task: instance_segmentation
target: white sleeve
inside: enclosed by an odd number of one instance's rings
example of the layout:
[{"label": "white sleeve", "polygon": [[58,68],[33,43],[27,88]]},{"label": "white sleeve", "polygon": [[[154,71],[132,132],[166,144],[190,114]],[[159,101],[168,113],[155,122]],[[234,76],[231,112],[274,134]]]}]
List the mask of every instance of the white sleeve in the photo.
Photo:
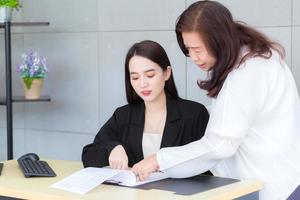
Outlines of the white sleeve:
[{"label": "white sleeve", "polygon": [[240,141],[233,138],[226,138],[213,133],[207,133],[204,137],[199,140],[180,147],[174,147],[164,148],[160,150],[157,154],[157,159],[160,166],[160,170],[166,172],[170,177],[175,178],[181,178],[193,176],[202,173],[206,171],[212,167],[221,159],[225,157],[229,157],[235,153]]},{"label": "white sleeve", "polygon": [[174,147],[164,148],[157,152],[157,159],[159,164],[160,170],[167,172],[172,177],[186,177],[196,175],[206,171],[213,167],[220,160],[234,155],[246,135],[257,115],[264,105],[269,89],[270,81],[264,72],[265,68],[258,65],[255,61],[251,61],[249,65],[241,69],[236,70],[228,76],[217,98],[213,104],[208,125],[204,137],[199,140],[180,147]]}]

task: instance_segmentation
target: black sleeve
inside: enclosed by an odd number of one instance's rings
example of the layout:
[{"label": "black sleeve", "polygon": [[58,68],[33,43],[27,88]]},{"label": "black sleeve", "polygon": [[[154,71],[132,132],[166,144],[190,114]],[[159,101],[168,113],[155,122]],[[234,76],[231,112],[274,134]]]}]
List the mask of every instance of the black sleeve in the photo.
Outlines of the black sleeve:
[{"label": "black sleeve", "polygon": [[194,140],[196,140],[200,139],[204,136],[205,132],[208,122],[209,118],[209,114],[205,106],[201,105],[201,106],[198,113],[197,112],[197,117],[193,118],[196,120],[194,123],[195,130],[193,131],[194,135]]},{"label": "black sleeve", "polygon": [[82,155],[82,160],[84,167],[99,167],[108,166],[109,164],[108,160],[110,153],[114,147],[120,144],[121,144],[119,136],[120,128],[120,124],[118,124],[117,114],[116,110],[113,115],[103,126],[97,134],[95,138],[93,143],[87,145],[83,148]]}]

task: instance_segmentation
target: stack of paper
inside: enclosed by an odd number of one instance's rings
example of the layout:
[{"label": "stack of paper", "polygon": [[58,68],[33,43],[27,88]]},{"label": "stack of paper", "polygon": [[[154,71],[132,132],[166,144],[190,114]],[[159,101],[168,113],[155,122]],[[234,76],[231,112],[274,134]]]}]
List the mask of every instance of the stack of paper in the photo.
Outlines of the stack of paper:
[{"label": "stack of paper", "polygon": [[84,194],[94,188],[100,184],[104,182],[117,183],[115,184],[126,186],[131,186],[129,187],[145,184],[151,182],[156,181],[167,178],[166,174],[160,172],[152,173],[150,177],[145,181],[137,181],[135,175],[132,171],[128,170],[120,170],[108,168],[100,168],[88,167],[76,172],[71,175],[52,185],[50,187],[64,190],[80,194]]}]

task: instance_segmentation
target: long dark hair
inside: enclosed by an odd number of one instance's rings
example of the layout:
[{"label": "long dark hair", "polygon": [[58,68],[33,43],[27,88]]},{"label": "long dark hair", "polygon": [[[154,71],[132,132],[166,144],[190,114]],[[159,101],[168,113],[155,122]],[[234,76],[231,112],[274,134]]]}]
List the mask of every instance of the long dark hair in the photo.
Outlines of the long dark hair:
[{"label": "long dark hair", "polygon": [[[128,103],[139,103],[143,102],[142,98],[136,93],[131,84],[130,81],[129,63],[130,59],[134,56],[140,56],[148,59],[157,64],[161,67],[163,71],[167,70],[167,67],[171,65],[168,57],[167,54],[162,46],[156,42],[149,40],[145,40],[134,44],[128,51],[125,61],[125,79],[126,95]],[[167,96],[176,99],[178,98],[178,94],[174,80],[172,72],[171,75],[167,81],[166,80],[164,89]]]},{"label": "long dark hair", "polygon": [[[208,91],[208,96],[212,97],[216,97],[221,89],[225,80],[230,72],[235,68],[239,67],[247,58],[259,56],[267,59],[272,56],[272,49],[278,52],[281,57],[283,58],[285,54],[283,47],[277,43],[273,42],[263,34],[241,22],[234,21],[230,11],[220,3],[213,1],[200,1],[190,5],[177,19],[176,28],[176,34],[178,43],[181,49],[186,56],[189,56],[182,37],[182,32],[198,32],[201,36],[210,54],[215,57],[216,62],[210,72],[208,79],[203,81],[197,82],[200,88]],[[245,46],[250,50],[241,58],[239,58],[241,48]]]}]

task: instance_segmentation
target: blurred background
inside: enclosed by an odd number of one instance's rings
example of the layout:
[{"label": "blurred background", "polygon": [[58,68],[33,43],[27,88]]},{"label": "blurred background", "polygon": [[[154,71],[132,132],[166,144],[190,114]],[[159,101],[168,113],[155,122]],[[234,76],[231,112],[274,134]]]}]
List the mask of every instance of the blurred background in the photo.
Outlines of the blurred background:
[{"label": "blurred background", "polygon": [[[42,94],[51,96],[51,102],[37,102],[13,103],[14,149],[14,159],[28,152],[34,152],[45,158],[80,160],[82,148],[85,144],[92,142],[95,135],[99,129],[108,119],[116,108],[126,104],[124,78],[124,61],[127,50],[133,43],[146,39],[157,41],[166,49],[172,64],[175,81],[181,97],[200,102],[209,107],[210,102],[205,93],[199,89],[196,83],[197,79],[206,76],[193,63],[182,54],[178,46],[174,30],[176,19],[186,7],[196,1],[188,0],[85,0],[23,0],[21,9],[13,14],[13,21],[35,22],[37,21],[50,22],[50,26],[40,27],[12,27],[12,56],[13,92],[15,96],[24,94],[21,81],[16,71],[16,66],[21,60],[21,55],[33,49],[46,57],[48,66],[50,71],[46,79]],[[284,46],[287,54],[286,61],[292,70],[300,92],[300,0],[219,0],[230,9],[235,19],[243,21],[265,33],[270,37]],[[6,106],[0,106],[0,160],[6,160]],[[0,96],[5,96],[5,66],[3,29],[0,29]]]}]

